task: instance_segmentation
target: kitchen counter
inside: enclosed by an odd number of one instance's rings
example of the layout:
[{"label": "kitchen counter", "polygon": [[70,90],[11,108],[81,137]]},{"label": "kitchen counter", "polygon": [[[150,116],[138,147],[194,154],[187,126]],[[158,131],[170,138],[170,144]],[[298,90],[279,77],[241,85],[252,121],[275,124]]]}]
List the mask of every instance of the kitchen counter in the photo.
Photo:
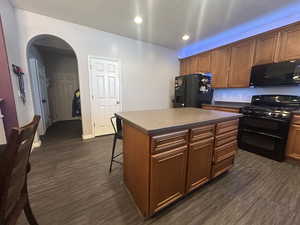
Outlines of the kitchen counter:
[{"label": "kitchen counter", "polygon": [[217,101],[215,102],[214,102],[210,104],[202,104],[204,105],[211,106],[222,107],[235,108],[239,109],[250,105],[250,103],[234,102],[227,102]]},{"label": "kitchen counter", "polygon": [[124,184],[141,213],[145,218],[154,215],[162,209],[203,185],[218,176],[226,172],[232,168],[234,164],[235,155],[237,151],[237,139],[239,119],[242,115],[237,113],[224,112],[213,110],[207,110],[196,108],[174,108],[170,109],[126,112],[118,113],[116,115],[123,120],[123,166]]},{"label": "kitchen counter", "polygon": [[170,132],[174,130],[183,129],[194,126],[199,126],[222,122],[239,118],[242,114],[217,111],[207,110],[195,108],[173,108],[169,109],[157,110],[137,111],[125,112],[117,113],[116,115],[134,126],[142,130],[143,132],[151,135],[166,132]]}]

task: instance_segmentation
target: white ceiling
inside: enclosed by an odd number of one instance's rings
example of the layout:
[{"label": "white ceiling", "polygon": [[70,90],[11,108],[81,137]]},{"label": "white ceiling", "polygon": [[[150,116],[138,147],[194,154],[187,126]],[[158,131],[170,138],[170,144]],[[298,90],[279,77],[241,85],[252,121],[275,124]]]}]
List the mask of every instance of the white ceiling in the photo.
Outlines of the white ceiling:
[{"label": "white ceiling", "polygon": [[[213,36],[230,28],[252,20],[265,14],[286,6],[291,3],[298,2],[300,0],[87,0],[10,0],[15,7],[59,19],[83,25],[135,39],[137,39],[164,46],[173,49],[178,49],[188,44]],[[133,19],[137,14],[143,17],[144,23],[140,25],[134,24]],[[181,36],[186,33],[190,34],[191,38],[188,42],[182,41]]]}]

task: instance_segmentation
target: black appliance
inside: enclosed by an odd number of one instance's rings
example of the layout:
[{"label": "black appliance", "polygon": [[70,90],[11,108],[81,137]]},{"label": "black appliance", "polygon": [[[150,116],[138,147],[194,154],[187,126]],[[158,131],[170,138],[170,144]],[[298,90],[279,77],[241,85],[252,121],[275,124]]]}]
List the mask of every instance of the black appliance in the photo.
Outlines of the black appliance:
[{"label": "black appliance", "polygon": [[260,65],[252,67],[251,76],[250,86],[264,86],[287,85],[293,85],[300,84],[300,60],[294,60],[292,61],[288,61],[284,62],[261,65]]},{"label": "black appliance", "polygon": [[201,74],[193,74],[189,75],[179,76],[175,78],[175,97],[173,103],[174,103],[174,107],[200,107],[204,103],[211,103],[213,96],[213,90],[211,87],[211,78],[209,75]]},{"label": "black appliance", "polygon": [[277,161],[284,161],[285,157],[285,150],[288,134],[292,111],[299,110],[300,108],[300,96],[278,95],[258,95],[252,97],[251,105],[242,108],[241,111],[245,116],[240,119],[239,138],[239,147],[244,150],[262,155]]}]

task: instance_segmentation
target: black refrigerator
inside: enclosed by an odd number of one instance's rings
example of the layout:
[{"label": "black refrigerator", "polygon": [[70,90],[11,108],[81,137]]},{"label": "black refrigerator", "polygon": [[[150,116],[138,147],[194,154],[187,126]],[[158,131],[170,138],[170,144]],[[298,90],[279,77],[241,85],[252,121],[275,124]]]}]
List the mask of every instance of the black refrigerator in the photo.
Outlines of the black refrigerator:
[{"label": "black refrigerator", "polygon": [[211,87],[211,76],[208,74],[193,74],[189,75],[177,76],[175,79],[175,94],[173,102],[173,104],[175,108],[182,107],[200,107],[205,103],[211,103],[213,96],[213,90]]}]

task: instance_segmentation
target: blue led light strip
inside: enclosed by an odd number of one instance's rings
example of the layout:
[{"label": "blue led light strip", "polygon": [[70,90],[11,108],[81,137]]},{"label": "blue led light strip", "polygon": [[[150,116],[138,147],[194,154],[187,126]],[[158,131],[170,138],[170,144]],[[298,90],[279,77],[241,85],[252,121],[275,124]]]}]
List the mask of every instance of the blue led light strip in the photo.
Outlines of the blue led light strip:
[{"label": "blue led light strip", "polygon": [[227,30],[223,32],[211,37],[197,42],[189,45],[179,50],[178,54],[178,58],[185,58],[208,50],[229,44],[261,33],[284,26],[295,22],[300,21],[300,2],[296,3],[285,7],[271,13],[265,15],[256,19]]}]

